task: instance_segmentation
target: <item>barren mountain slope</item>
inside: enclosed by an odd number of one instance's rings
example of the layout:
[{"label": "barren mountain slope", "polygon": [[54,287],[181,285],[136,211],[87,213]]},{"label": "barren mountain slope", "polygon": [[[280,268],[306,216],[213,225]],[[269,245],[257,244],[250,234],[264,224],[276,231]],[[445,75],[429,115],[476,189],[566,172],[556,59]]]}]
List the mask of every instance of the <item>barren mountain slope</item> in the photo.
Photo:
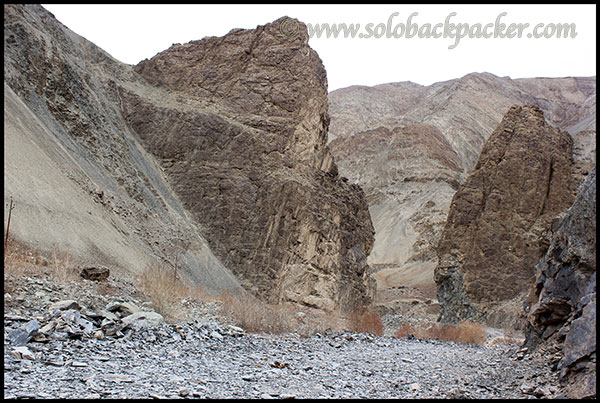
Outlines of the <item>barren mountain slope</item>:
[{"label": "barren mountain slope", "polygon": [[[379,270],[374,276],[378,282],[378,296],[382,297],[384,288],[416,285],[422,290],[433,290],[433,269],[437,263],[434,249],[439,239],[453,194],[474,166],[485,139],[491,134],[511,105],[528,103],[540,106],[549,122],[566,130],[573,136],[576,167],[580,174],[585,174],[595,160],[595,77],[542,79],[538,78],[513,80],[486,73],[473,73],[459,79],[436,83],[427,87],[408,82],[384,84],[373,87],[355,86],[334,91],[329,94],[331,122],[330,131],[330,146],[342,174],[365,189],[376,233],[373,251],[369,258],[370,265]],[[382,142],[374,143],[368,140],[373,131],[380,131],[384,128],[391,132],[410,129],[413,125],[433,127],[442,134],[450,148],[458,157],[458,167],[437,167],[430,164],[435,148],[429,154],[426,146],[420,154],[408,149],[391,150],[391,143]],[[390,288],[386,293],[392,298],[395,291]],[[431,135],[432,131],[424,131],[421,136]]]},{"label": "barren mountain slope", "polygon": [[216,292],[239,286],[229,267],[248,289],[273,302],[293,301],[328,310],[347,309],[370,302],[374,287],[366,260],[373,243],[373,230],[362,190],[339,176],[326,142],[328,126],[326,74],[318,54],[309,48],[306,28],[292,39],[282,36],[277,21],[251,30],[235,29],[222,38],[211,37],[174,47],[134,67],[120,63],[92,44],[68,30],[40,6],[10,5],[5,7],[5,119],[7,155],[5,162],[5,200],[13,196],[17,204],[11,229],[16,236],[43,249],[69,249],[82,258],[122,268],[124,272],[136,273],[155,259],[178,265],[193,282]]},{"label": "barren mountain slope", "polygon": [[5,119],[4,200],[14,199],[16,205],[11,222],[10,234],[47,252],[67,251],[84,262],[109,266],[117,275],[128,276],[138,273],[153,262],[170,267],[176,263],[192,282],[203,285],[209,293],[217,293],[225,289],[240,288],[237,280],[215,257],[173,192],[155,159],[144,150],[122,117],[116,85],[121,80],[139,82],[137,75],[130,67],[115,60],[96,46],[66,28],[40,5],[4,5],[5,49]]}]

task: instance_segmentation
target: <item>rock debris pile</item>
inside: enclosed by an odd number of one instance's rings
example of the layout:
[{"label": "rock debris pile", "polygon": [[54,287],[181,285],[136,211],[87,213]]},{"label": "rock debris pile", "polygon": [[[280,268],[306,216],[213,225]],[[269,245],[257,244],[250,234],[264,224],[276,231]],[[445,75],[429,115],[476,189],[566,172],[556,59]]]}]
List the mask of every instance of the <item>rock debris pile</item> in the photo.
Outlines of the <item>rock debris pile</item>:
[{"label": "rock debris pile", "polygon": [[219,316],[218,308],[214,302],[186,302],[190,315],[175,323],[168,323],[126,284],[118,284],[119,295],[98,295],[93,290],[95,283],[85,280],[60,283],[48,278],[24,277],[17,281],[9,275],[5,282],[5,303],[4,326],[4,398],[358,398],[528,398],[560,396],[554,377],[543,360],[532,358],[516,345],[491,348],[430,340],[404,339],[343,331],[326,331],[302,337],[294,333],[279,336],[248,333]]}]

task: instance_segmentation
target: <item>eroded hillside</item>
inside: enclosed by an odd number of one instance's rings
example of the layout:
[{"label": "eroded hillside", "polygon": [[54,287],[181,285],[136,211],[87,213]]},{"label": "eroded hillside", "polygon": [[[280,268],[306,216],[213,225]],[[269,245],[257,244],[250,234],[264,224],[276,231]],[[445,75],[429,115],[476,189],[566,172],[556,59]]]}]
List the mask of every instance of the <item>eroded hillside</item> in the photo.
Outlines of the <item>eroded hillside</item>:
[{"label": "eroded hillside", "polygon": [[306,29],[292,40],[281,35],[277,22],[249,30],[234,30],[222,38],[207,38],[174,47],[134,67],[120,63],[93,44],[68,30],[39,5],[6,5],[5,10],[5,201],[12,197],[17,205],[10,231],[17,237],[42,249],[67,249],[84,259],[119,268],[122,273],[135,273],[156,261],[178,268],[193,282],[215,292],[243,286],[271,302],[292,301],[328,310],[347,309],[370,302],[374,290],[366,259],[373,245],[373,231],[362,189],[341,179],[326,143],[328,126],[326,74],[318,55],[308,47]]}]

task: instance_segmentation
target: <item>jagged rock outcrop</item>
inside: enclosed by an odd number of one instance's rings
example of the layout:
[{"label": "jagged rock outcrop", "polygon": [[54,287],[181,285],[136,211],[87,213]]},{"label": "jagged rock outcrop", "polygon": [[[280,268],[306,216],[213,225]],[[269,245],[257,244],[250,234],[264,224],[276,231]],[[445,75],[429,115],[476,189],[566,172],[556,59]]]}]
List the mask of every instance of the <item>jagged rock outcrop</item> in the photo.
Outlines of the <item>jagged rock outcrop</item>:
[{"label": "jagged rock outcrop", "polygon": [[222,38],[209,38],[175,46],[135,67],[118,62],[91,43],[70,31],[39,5],[5,5],[5,148],[5,198],[14,197],[17,203],[11,229],[19,238],[51,249],[54,244],[100,264],[135,272],[158,259],[178,266],[194,282],[216,292],[240,287],[230,268],[246,287],[269,301],[293,301],[325,309],[348,310],[371,301],[373,287],[366,260],[373,243],[373,229],[362,190],[339,176],[327,145],[328,118],[326,73],[319,57],[308,45],[306,27],[298,21],[299,33],[291,38],[280,33],[279,20],[253,30],[235,29]]},{"label": "jagged rock outcrop", "polygon": [[474,170],[455,194],[438,247],[439,260],[434,279],[438,287],[438,298],[441,308],[440,321],[455,322],[466,319],[485,321],[491,325],[504,326],[516,324],[524,296],[534,280],[533,268],[544,248],[543,238],[553,218],[570,206],[574,198],[574,189],[572,177],[572,139],[568,134],[547,124],[540,109],[534,106],[514,106],[509,111],[485,144]]},{"label": "jagged rock outcrop", "polygon": [[[538,263],[535,284],[531,289],[528,301],[528,322],[526,346],[532,350],[536,350],[547,358],[554,359],[563,386],[568,397],[575,398],[587,398],[596,396],[596,173],[594,169],[580,186],[575,202],[566,212],[557,217],[553,224],[548,249]],[[546,356],[548,351],[558,351],[553,357]]]},{"label": "jagged rock outcrop", "polygon": [[347,310],[369,302],[373,291],[373,280],[369,278],[366,259],[373,245],[373,229],[362,190],[339,176],[326,142],[328,126],[326,76],[321,60],[308,45],[308,35],[304,24],[296,37],[288,38],[280,34],[279,20],[253,30],[234,30],[222,38],[210,38],[174,46],[150,59],[140,62],[135,68],[153,87],[154,95],[150,96],[134,88],[122,88],[121,95],[124,114],[149,151],[159,159],[176,192],[194,217],[202,226],[212,249],[243,282],[246,287],[269,301],[292,301],[328,310],[338,309]]},{"label": "jagged rock outcrop", "polygon": [[[438,262],[435,250],[444,226],[453,195],[475,165],[484,143],[513,104],[531,104],[539,106],[550,124],[569,132],[573,138],[574,174],[581,181],[595,161],[595,77],[540,78],[512,79],[487,73],[472,73],[460,78],[424,86],[410,82],[389,83],[371,87],[354,86],[333,91],[329,95],[329,111],[331,118],[329,134],[330,146],[341,174],[364,189],[376,233],[373,251],[367,258],[377,280],[377,299],[384,304],[407,299],[398,294],[397,287],[410,287],[423,295],[422,301],[435,298],[436,289],[432,274]],[[458,169],[435,163],[437,148],[422,147],[417,151],[418,146],[406,148],[400,142],[397,150],[390,149],[393,145],[376,134],[387,128],[390,132],[412,131],[419,132],[418,145],[431,142],[435,133],[441,134],[450,148],[458,157]],[[433,130],[419,131],[418,127],[429,127]]]}]

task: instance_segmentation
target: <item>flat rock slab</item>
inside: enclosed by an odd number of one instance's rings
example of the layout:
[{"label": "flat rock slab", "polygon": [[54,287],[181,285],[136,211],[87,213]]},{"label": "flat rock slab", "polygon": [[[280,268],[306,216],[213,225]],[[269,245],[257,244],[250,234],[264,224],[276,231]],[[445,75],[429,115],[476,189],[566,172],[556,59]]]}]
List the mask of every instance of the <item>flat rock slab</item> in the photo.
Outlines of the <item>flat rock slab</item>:
[{"label": "flat rock slab", "polygon": [[106,267],[86,267],[81,270],[80,276],[85,279],[95,281],[102,281],[107,280],[110,274],[110,270]]}]

